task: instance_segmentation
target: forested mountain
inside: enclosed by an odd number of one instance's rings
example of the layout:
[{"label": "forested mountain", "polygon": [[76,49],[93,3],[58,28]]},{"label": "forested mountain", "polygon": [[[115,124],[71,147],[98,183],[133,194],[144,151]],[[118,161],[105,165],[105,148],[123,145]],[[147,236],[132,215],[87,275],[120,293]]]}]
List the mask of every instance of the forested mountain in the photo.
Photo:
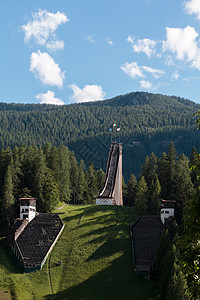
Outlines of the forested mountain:
[{"label": "forested mountain", "polygon": [[173,97],[141,92],[135,92],[125,95],[116,97],[108,100],[79,104],[74,104],[62,106],[31,104],[10,104],[0,103],[0,149],[4,149],[8,147],[20,146],[24,144],[29,145],[33,143],[39,146],[43,146],[48,142],[56,146],[67,145],[71,151],[73,149],[78,160],[83,159],[87,167],[92,160],[97,170],[101,168],[105,169],[112,134],[109,130],[115,122],[120,129],[117,138],[115,134],[112,138],[123,143],[123,172],[126,182],[131,173],[138,175],[142,164],[147,156],[152,152],[159,156],[167,149],[171,141],[173,141],[178,153],[184,153],[189,156],[194,145],[198,148],[198,142],[200,135],[196,129],[194,113],[200,108],[200,105],[188,100],[173,96]]}]

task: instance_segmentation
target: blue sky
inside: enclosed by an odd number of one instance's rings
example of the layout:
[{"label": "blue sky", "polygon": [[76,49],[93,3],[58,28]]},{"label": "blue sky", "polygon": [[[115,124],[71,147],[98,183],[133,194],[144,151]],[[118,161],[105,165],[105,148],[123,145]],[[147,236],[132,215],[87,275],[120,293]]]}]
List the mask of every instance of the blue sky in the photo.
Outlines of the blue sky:
[{"label": "blue sky", "polygon": [[0,102],[65,104],[106,99],[131,92],[142,91],[180,96],[200,103],[200,94],[199,90],[200,74],[200,0],[106,0],[53,0],[16,0],[0,0],[0,34],[1,38],[0,57]]}]

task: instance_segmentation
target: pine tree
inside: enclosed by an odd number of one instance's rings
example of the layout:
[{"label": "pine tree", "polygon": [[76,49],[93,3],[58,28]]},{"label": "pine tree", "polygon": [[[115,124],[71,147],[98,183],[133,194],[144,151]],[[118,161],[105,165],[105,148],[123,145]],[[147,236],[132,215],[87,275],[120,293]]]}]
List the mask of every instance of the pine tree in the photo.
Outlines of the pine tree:
[{"label": "pine tree", "polygon": [[143,215],[147,213],[147,193],[148,189],[147,184],[143,176],[142,175],[138,183],[136,191],[135,203],[134,207],[138,214]]},{"label": "pine tree", "polygon": [[167,170],[166,174],[167,182],[166,199],[174,199],[175,189],[175,178],[176,174],[175,174],[176,156],[176,150],[172,141],[169,146],[166,158],[167,162]]},{"label": "pine tree", "polygon": [[32,191],[32,192],[37,199],[37,208],[39,211],[48,212],[52,210],[54,206],[58,203],[59,199],[59,191],[58,186],[54,178],[52,170],[51,170],[46,166],[46,162],[45,157],[42,150],[39,150],[37,158],[35,162],[34,179],[34,185]]},{"label": "pine tree", "polygon": [[89,203],[94,203],[95,195],[96,197],[98,193],[97,189],[97,185],[96,172],[94,166],[95,165],[91,162],[86,172],[86,176],[87,186],[88,194],[89,200],[88,198]]},{"label": "pine tree", "polygon": [[131,173],[127,187],[127,200],[125,204],[129,206],[134,206],[134,205],[136,194],[137,181],[135,176],[132,174]]},{"label": "pine tree", "polygon": [[157,159],[153,152],[152,152],[149,158],[147,155],[145,162],[142,167],[141,173],[142,177],[143,175],[148,186],[149,188],[152,183],[152,180],[155,180],[155,178],[158,166],[157,163]]},{"label": "pine tree", "polygon": [[176,173],[175,174],[176,157],[176,150],[174,146],[173,142],[171,142],[168,148],[167,154],[165,153],[162,154],[161,158],[158,163],[158,176],[161,187],[162,193],[162,198],[170,200],[173,200],[175,195],[175,179]]},{"label": "pine tree", "polygon": [[70,200],[70,170],[69,155],[69,151],[67,147],[61,146],[62,147],[58,148],[59,164],[59,168],[57,176],[57,181],[59,189],[60,199],[60,201],[69,202]]},{"label": "pine tree", "polygon": [[191,179],[193,184],[195,188],[198,186],[197,171],[195,170],[195,166],[199,165],[198,164],[198,153],[195,147],[193,147],[192,150],[190,157],[190,160],[189,165],[191,169]]},{"label": "pine tree", "polygon": [[4,182],[2,190],[2,216],[5,216],[7,224],[9,225],[12,223],[14,215],[14,203],[15,201],[13,193],[13,189],[12,172],[12,166],[9,164],[7,168],[6,173],[4,178]]},{"label": "pine tree", "polygon": [[179,224],[181,223],[183,216],[183,207],[186,200],[192,192],[193,188],[193,184],[192,183],[190,174],[191,172],[189,166],[189,162],[188,158],[184,155],[181,155],[175,167],[175,171],[174,190],[174,201],[175,199],[177,203],[176,210],[176,219]]},{"label": "pine tree", "polygon": [[8,165],[11,164],[11,159],[13,163],[13,157],[11,149],[9,147],[5,150],[1,150],[0,153],[0,197],[2,197],[3,186],[5,175],[7,171]]},{"label": "pine tree", "polygon": [[105,175],[104,171],[100,168],[97,172],[97,188],[99,193],[102,191],[104,182]]},{"label": "pine tree", "polygon": [[37,196],[35,195],[34,194],[35,188],[34,184],[35,180],[34,179],[36,167],[37,159],[38,161],[39,152],[38,148],[34,146],[26,147],[26,146],[20,148],[20,152],[21,170],[21,174],[19,174],[20,182],[20,191],[26,188],[31,191],[33,196]]},{"label": "pine tree", "polygon": [[[51,168],[49,169],[53,170],[54,175],[56,180],[59,181],[60,177],[60,159],[59,155],[58,150],[55,146],[53,146],[50,151],[48,155],[47,156],[47,162],[46,160],[48,168]],[[45,149],[44,155],[45,154],[46,156],[46,152],[50,150]]]},{"label": "pine tree", "polygon": [[50,143],[46,143],[43,149],[44,154],[46,159],[47,165],[49,168],[49,161],[51,152],[51,148],[52,148]]},{"label": "pine tree", "polygon": [[166,300],[187,300],[191,299],[188,289],[187,284],[186,278],[185,277],[179,266],[178,266],[175,261],[174,264],[172,268],[171,277],[168,284],[167,289],[167,291]]},{"label": "pine tree", "polygon": [[167,179],[166,175],[167,171],[167,156],[165,152],[164,151],[161,157],[158,161],[158,177],[161,187],[161,197],[164,199],[166,199],[167,191]]},{"label": "pine tree", "polygon": [[88,199],[85,199],[86,194],[85,196],[84,192],[86,192],[87,186],[86,177],[85,179],[85,174],[84,169],[85,171],[85,166],[83,160],[81,160],[78,167],[78,203],[81,204],[79,203],[84,203]]},{"label": "pine tree", "polygon": [[157,174],[156,173],[154,180],[152,180],[150,187],[148,189],[148,213],[154,215],[154,214],[157,215],[159,211],[160,207],[160,201],[161,187],[158,178]]},{"label": "pine tree", "polygon": [[70,152],[69,163],[70,161],[70,201],[74,204],[78,204],[78,179],[79,173],[78,168],[78,164],[73,152]]},{"label": "pine tree", "polygon": [[159,274],[161,272],[161,268],[163,260],[171,245],[171,241],[170,236],[168,229],[165,232],[165,230],[163,231],[161,236],[160,243],[157,255],[156,262],[156,270]]},{"label": "pine tree", "polygon": [[123,175],[122,178],[122,192],[123,202],[125,206],[127,202],[127,186],[125,182]]},{"label": "pine tree", "polygon": [[162,292],[162,299],[164,299],[167,292],[167,287],[169,283],[170,277],[172,270],[176,257],[176,249],[175,245],[172,245],[171,249],[168,249],[170,250],[166,252],[163,258],[160,268],[160,279],[159,277],[160,284],[160,288]]}]

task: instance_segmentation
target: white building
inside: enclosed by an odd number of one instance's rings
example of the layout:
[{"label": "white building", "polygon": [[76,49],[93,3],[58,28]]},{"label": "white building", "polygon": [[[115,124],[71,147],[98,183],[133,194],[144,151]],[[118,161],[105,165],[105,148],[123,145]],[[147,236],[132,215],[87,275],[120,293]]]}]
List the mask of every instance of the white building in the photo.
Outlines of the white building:
[{"label": "white building", "polygon": [[160,213],[161,220],[163,224],[164,226],[166,221],[166,220],[170,218],[174,218],[174,205],[175,201],[173,200],[164,200],[160,201],[162,202],[162,207]]},{"label": "white building", "polygon": [[35,217],[36,213],[36,199],[34,198],[20,198],[20,219],[28,219],[28,223],[29,222]]}]

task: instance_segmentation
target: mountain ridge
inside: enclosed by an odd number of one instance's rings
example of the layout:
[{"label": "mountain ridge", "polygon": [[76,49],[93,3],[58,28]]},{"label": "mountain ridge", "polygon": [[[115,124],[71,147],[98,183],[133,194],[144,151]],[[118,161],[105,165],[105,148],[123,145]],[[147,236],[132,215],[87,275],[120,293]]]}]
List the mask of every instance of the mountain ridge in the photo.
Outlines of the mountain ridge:
[{"label": "mountain ridge", "polygon": [[[131,173],[139,174],[141,166],[147,156],[152,152],[159,156],[166,150],[171,140],[173,141],[178,153],[183,153],[189,156],[192,150],[192,147],[198,144],[199,134],[196,129],[194,113],[200,108],[200,105],[190,100],[174,96],[169,96],[143,92],[134,92],[122,95],[106,100],[60,106],[43,104],[10,104],[0,103],[0,149],[8,147],[20,146],[24,144],[30,145],[34,143],[38,146],[43,146],[48,142],[55,146],[65,145],[75,152],[76,157],[85,161],[87,167],[92,160],[97,169],[101,168],[105,170],[106,162],[111,139],[119,141],[123,143],[123,156],[124,176],[127,180]],[[113,135],[108,131],[115,122],[121,130]]]}]

